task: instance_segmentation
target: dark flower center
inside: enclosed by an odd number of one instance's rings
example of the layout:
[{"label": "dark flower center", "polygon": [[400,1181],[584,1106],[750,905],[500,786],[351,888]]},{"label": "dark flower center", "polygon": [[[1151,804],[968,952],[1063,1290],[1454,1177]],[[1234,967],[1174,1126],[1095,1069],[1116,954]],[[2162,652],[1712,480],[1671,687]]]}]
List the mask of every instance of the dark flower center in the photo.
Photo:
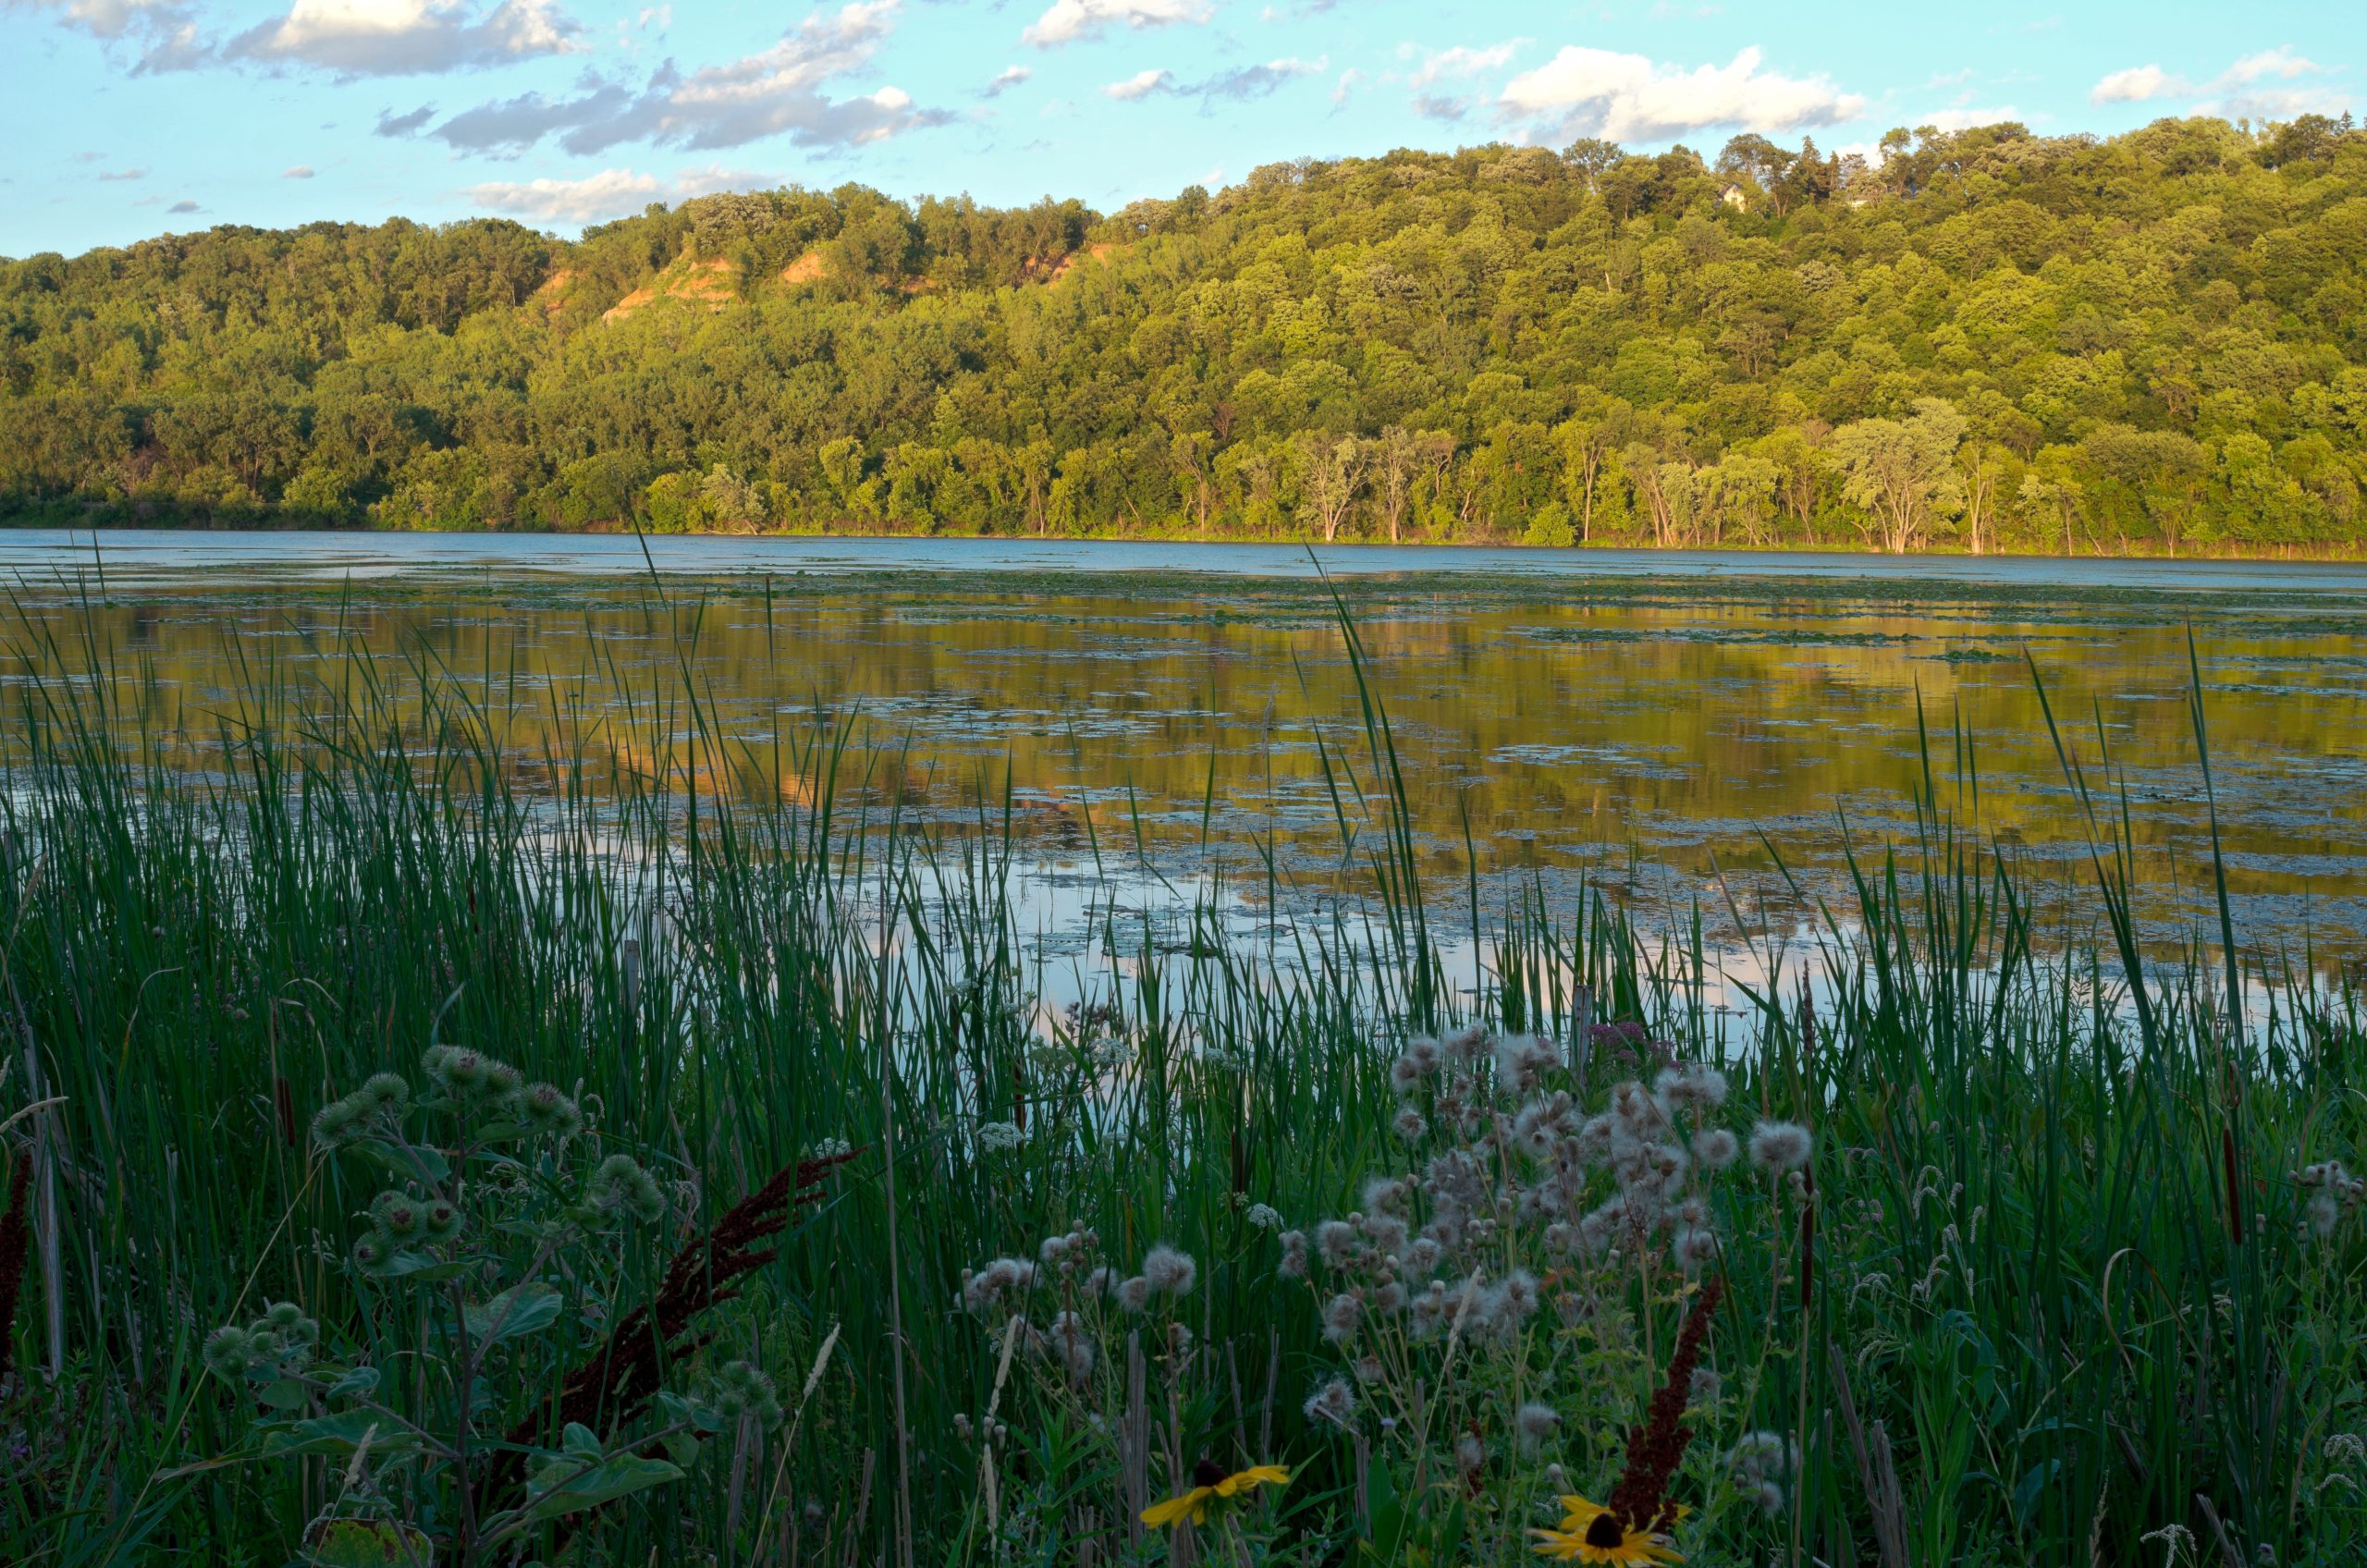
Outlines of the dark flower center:
[{"label": "dark flower center", "polygon": [[1625,1530],[1616,1514],[1606,1512],[1596,1516],[1589,1525],[1584,1536],[1585,1544],[1600,1549],[1616,1548],[1625,1544]]},{"label": "dark flower center", "polygon": [[1214,1487],[1227,1478],[1228,1472],[1214,1461],[1204,1458],[1196,1463],[1193,1472],[1193,1480],[1196,1487]]}]

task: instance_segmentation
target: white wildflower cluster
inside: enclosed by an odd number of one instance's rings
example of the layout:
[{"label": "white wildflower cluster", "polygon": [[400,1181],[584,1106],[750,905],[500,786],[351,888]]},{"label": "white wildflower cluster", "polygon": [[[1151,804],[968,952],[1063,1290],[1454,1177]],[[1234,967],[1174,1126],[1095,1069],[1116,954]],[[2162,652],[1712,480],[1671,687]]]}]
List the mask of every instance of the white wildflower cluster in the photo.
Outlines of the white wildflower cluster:
[{"label": "white wildflower cluster", "polygon": [[[1127,1326],[1122,1319],[1141,1317],[1190,1293],[1197,1280],[1197,1263],[1188,1255],[1163,1242],[1149,1248],[1136,1271],[1129,1274],[1104,1258],[1097,1231],[1081,1226],[1044,1239],[1034,1261],[1006,1256],[962,1273],[957,1303],[962,1311],[994,1323],[1000,1335],[1015,1317],[1020,1348],[1061,1367],[1071,1384],[1084,1385],[1101,1362],[1106,1338]],[[1179,1321],[1162,1325],[1163,1349],[1178,1356],[1190,1349],[1191,1332]],[[1040,1327],[1028,1317],[1031,1307],[1050,1313]]]},{"label": "white wildflower cluster", "polygon": [[843,1158],[852,1152],[852,1146],[848,1140],[839,1137],[824,1138],[813,1145],[806,1153],[805,1158],[809,1160],[828,1160]]},{"label": "white wildflower cluster", "polygon": [[[1809,1132],[1793,1122],[1760,1121],[1746,1135],[1720,1122],[1727,1108],[1728,1079],[1712,1066],[1671,1060],[1650,1081],[1622,1080],[1591,1109],[1578,1102],[1560,1049],[1534,1036],[1469,1029],[1442,1039],[1415,1037],[1393,1060],[1390,1077],[1399,1101],[1392,1123],[1419,1161],[1417,1170],[1368,1180],[1353,1212],[1278,1234],[1278,1274],[1313,1290],[1322,1335],[1367,1385],[1408,1363],[1410,1348],[1453,1336],[1481,1350],[1520,1342],[1525,1327],[1551,1307],[1560,1322],[1581,1321],[1606,1281],[1633,1278],[1638,1266],[1665,1270],[1670,1285],[1716,1268],[1723,1244],[1719,1213],[1772,1194],[1746,1183],[1722,1199],[1717,1182],[1747,1159],[1772,1182],[1798,1178],[1814,1150]],[[1555,1407],[1539,1399],[1520,1407],[1508,1435],[1527,1453],[1541,1451],[1560,1424]],[[1344,1378],[1309,1399],[1309,1415],[1346,1420]]]},{"label": "white wildflower cluster", "polygon": [[2339,1161],[2324,1161],[2308,1166],[2296,1174],[2296,1182],[2312,1193],[2305,1210],[2307,1227],[2312,1235],[2321,1239],[2330,1236],[2347,1215],[2357,1209],[2367,1197],[2367,1180],[2352,1177]]},{"label": "white wildflower cluster", "polygon": [[1769,1516],[1780,1513],[1786,1505],[1787,1488],[1793,1484],[1800,1469],[1800,1454],[1797,1443],[1782,1434],[1762,1430],[1745,1434],[1727,1456],[1726,1468],[1730,1483]]},{"label": "white wildflower cluster", "polygon": [[1026,1141],[1026,1133],[1015,1123],[1008,1121],[993,1121],[981,1124],[976,1130],[976,1143],[981,1153],[987,1154],[1006,1152],[1023,1145]]}]

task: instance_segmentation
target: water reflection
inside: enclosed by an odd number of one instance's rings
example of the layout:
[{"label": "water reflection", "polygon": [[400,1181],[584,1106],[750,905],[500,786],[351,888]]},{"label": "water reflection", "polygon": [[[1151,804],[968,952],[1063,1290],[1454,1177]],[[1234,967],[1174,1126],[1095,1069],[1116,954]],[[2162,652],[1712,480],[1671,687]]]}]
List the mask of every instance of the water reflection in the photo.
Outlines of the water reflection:
[{"label": "water reflection", "polygon": [[[2100,794],[2130,802],[2150,929],[2167,940],[2209,903],[2209,835],[2188,700],[2189,624],[2201,659],[2231,890],[2247,931],[2340,964],[2367,925],[2367,631],[2357,597],[2268,594],[2254,577],[2175,598],[1963,592],[1962,584],[1513,579],[1472,573],[1360,582],[1345,591],[1388,714],[1429,889],[1440,909],[1466,913],[1474,893],[1488,907],[1529,888],[1566,900],[1584,879],[1653,908],[1795,926],[1847,877],[1846,843],[1870,857],[1914,832],[1917,800],[2045,882],[2083,876],[2087,840],[2025,655],[2041,672],[2067,747]],[[518,777],[541,789],[610,768],[808,800],[812,779],[788,760],[816,727],[850,726],[865,795],[938,820],[1008,822],[1028,849],[1048,936],[1062,925],[1061,888],[1122,868],[1144,889],[1219,874],[1268,920],[1294,899],[1360,885],[1385,789],[1361,726],[1359,688],[1330,603],[1313,584],[1258,579],[901,574],[833,580],[412,572],[354,583],[255,582],[150,564],[62,588],[26,578],[7,680],[75,671],[96,648],[124,686],[145,692],[150,732],[180,766],[219,766],[219,725],[264,671],[294,701],[326,708],[366,656],[405,704],[437,673],[471,692]]]}]

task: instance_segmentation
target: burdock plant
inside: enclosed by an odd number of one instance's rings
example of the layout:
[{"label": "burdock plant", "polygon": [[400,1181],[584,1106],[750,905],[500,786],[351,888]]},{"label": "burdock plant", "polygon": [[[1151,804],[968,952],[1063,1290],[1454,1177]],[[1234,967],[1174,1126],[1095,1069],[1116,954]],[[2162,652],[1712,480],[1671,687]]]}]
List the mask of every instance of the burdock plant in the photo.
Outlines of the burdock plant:
[{"label": "burdock plant", "polygon": [[314,1559],[481,1562],[524,1555],[538,1533],[561,1540],[602,1504],[681,1477],[705,1436],[751,1421],[777,1425],[779,1409],[760,1369],[738,1361],[693,1382],[693,1392],[657,1398],[664,1363],[696,1353],[705,1339],[687,1334],[690,1317],[730,1293],[724,1284],[773,1256],[746,1244],[779,1230],[801,1192],[831,1162],[792,1168],[681,1251],[653,1298],[618,1318],[611,1314],[670,1208],[668,1190],[631,1154],[589,1155],[583,1114],[574,1097],[476,1049],[436,1044],[424,1056],[425,1095],[394,1073],[380,1073],[317,1114],[313,1144],[339,1165],[364,1167],[388,1182],[359,1217],[365,1228],[349,1250],[356,1332],[336,1342],[301,1305],[280,1302],[249,1323],[217,1328],[204,1344],[204,1364],[260,1413],[251,1441],[264,1457],[326,1457],[338,1488],[306,1534]]}]

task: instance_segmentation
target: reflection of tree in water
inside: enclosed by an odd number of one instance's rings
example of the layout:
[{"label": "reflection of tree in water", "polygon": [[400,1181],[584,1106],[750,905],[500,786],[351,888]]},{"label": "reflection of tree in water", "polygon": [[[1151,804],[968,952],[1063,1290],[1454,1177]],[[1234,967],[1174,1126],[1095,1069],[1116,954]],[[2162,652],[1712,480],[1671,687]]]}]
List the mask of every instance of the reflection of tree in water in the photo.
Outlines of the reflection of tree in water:
[{"label": "reflection of tree in water", "polygon": [[[840,803],[1009,827],[1040,851],[1069,860],[1216,856],[1252,883],[1269,853],[1304,888],[1352,885],[1362,850],[1343,859],[1343,830],[1371,832],[1385,795],[1362,736],[1355,678],[1321,602],[826,592],[764,602],[742,590],[656,605],[642,586],[580,586],[539,598],[474,589],[382,595],[153,594],[90,610],[64,598],[30,601],[18,651],[50,643],[34,665],[79,668],[83,631],[113,656],[124,724],[141,723],[174,766],[218,766],[223,723],[255,688],[326,717],[366,671],[416,717],[422,679],[448,681],[484,729],[487,761],[539,790],[641,783],[816,804],[815,746],[843,733]],[[1485,869],[1570,886],[1576,872],[1654,902],[1695,897],[1728,921],[1711,870],[1777,884],[1768,845],[1813,887],[1839,875],[1842,819],[1865,851],[1912,828],[1929,750],[1931,803],[1979,841],[2048,859],[2078,848],[2078,822],[2020,647],[2033,650],[2069,742],[2099,789],[2128,788],[2137,839],[2165,897],[2174,850],[2191,894],[2208,848],[2188,709],[2184,625],[2133,610],[1648,594],[1565,599],[1402,594],[1355,607],[1393,729],[1432,892],[1464,900],[1466,828]],[[2216,618],[2202,645],[2231,888],[2270,927],[2298,914],[2306,890],[2320,931],[2356,921],[2366,810],[2346,737],[2367,730],[2358,637],[2231,611]],[[2098,768],[2100,721],[2113,766]]]}]

